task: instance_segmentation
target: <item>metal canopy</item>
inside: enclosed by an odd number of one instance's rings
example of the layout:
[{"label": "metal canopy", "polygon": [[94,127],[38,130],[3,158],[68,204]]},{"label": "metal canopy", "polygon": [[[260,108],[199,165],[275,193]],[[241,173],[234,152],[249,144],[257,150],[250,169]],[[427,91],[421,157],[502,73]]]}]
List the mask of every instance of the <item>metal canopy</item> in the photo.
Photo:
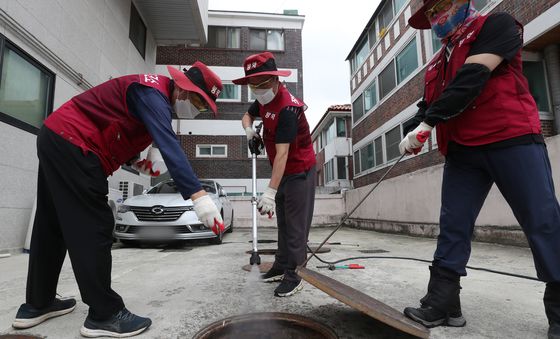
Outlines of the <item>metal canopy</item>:
[{"label": "metal canopy", "polygon": [[158,45],[194,43],[206,43],[206,33],[205,26],[208,14],[207,9],[199,7],[201,5],[207,4],[207,0],[133,0],[135,5],[146,25],[152,34]]},{"label": "metal canopy", "polygon": [[324,292],[349,306],[362,312],[373,318],[401,331],[421,338],[429,338],[430,332],[426,327],[407,318],[400,312],[389,306],[357,290],[331,278],[303,267],[298,267],[297,272],[299,276],[312,285],[318,288]]}]

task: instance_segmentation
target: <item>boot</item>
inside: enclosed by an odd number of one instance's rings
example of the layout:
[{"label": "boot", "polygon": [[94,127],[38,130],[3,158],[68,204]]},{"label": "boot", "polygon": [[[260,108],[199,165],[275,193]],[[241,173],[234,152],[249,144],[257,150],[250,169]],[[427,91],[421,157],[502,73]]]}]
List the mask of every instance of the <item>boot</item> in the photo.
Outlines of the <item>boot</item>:
[{"label": "boot", "polygon": [[408,307],[404,309],[404,314],[409,318],[422,324],[427,327],[446,326],[460,327],[465,326],[466,322],[462,315],[461,310],[459,293],[461,288],[459,282],[461,277],[454,272],[433,265],[430,269],[430,281],[428,285],[428,293],[421,300],[421,308]]},{"label": "boot", "polygon": [[543,300],[546,314],[549,322],[548,339],[560,339],[560,283],[556,282],[550,282],[546,284]]}]

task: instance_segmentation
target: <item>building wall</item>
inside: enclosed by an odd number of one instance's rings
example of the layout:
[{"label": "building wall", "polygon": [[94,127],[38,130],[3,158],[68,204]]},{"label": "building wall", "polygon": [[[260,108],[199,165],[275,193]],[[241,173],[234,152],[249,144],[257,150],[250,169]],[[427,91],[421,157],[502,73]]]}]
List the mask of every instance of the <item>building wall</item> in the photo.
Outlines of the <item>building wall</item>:
[{"label": "building wall", "polygon": [[[154,71],[155,57],[155,42],[149,30],[146,46],[146,59],[142,58],[128,37],[131,1],[74,0],[70,1],[56,0],[0,0],[0,33],[51,71],[56,74],[53,109],[90,86],[96,85],[111,78],[129,73],[150,73]],[[15,250],[23,247],[36,191],[37,165],[35,135],[0,121],[0,146],[2,157],[0,161],[0,187],[4,188],[0,200],[0,250]],[[139,178],[126,174],[118,174],[125,178]],[[76,77],[79,73],[83,77],[79,84]]]},{"label": "building wall", "polygon": [[[292,76],[279,78],[293,95],[303,99],[302,41],[301,36],[302,17],[288,16],[274,14],[210,11],[208,25],[216,26],[240,27],[240,49],[209,48],[202,46],[163,46],[158,48],[156,70],[164,73],[164,65],[176,65],[180,68],[187,67],[198,60],[206,64],[226,83],[231,83],[231,80],[244,76],[243,62],[247,56],[263,51],[249,49],[249,27],[279,29],[284,29],[284,51],[273,51],[278,69],[292,70]],[[247,86],[241,86],[241,102],[226,102],[217,100],[218,114],[215,118],[210,112],[201,114],[193,121],[180,121],[181,126],[179,132],[181,143],[195,172],[202,178],[212,178],[229,181],[233,190],[251,192],[251,171],[252,165],[247,146],[247,139],[240,120],[252,103]],[[227,145],[228,158],[205,158],[196,156],[196,144],[210,144]],[[258,158],[257,163],[257,190],[262,191],[268,184],[272,168],[267,158]],[[238,180],[239,184],[235,184],[233,180]]]},{"label": "building wall", "polygon": [[[405,175],[384,180],[350,217],[350,224],[355,226],[389,232],[435,237],[439,231],[439,219],[441,196],[441,181],[443,173],[443,165],[439,164],[413,171]],[[477,220],[475,230],[475,239],[520,245],[525,244],[525,239],[517,221],[502,195],[494,184],[488,196]],[[560,134],[546,139],[556,192],[560,191]],[[373,183],[347,192],[346,197],[346,211],[349,212],[371,190]]]}]

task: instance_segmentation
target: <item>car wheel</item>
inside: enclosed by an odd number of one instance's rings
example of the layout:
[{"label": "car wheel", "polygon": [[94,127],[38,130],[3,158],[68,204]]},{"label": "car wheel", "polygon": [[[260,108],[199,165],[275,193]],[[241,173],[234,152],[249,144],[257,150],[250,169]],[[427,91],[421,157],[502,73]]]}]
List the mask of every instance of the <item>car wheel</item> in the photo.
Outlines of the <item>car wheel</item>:
[{"label": "car wheel", "polygon": [[223,240],[223,234],[226,232],[222,232],[214,238],[211,238],[210,243],[216,245],[222,244]]},{"label": "car wheel", "polygon": [[233,232],[234,222],[234,213],[232,210],[231,219],[230,225],[229,227],[226,231],[225,233],[231,233]]}]

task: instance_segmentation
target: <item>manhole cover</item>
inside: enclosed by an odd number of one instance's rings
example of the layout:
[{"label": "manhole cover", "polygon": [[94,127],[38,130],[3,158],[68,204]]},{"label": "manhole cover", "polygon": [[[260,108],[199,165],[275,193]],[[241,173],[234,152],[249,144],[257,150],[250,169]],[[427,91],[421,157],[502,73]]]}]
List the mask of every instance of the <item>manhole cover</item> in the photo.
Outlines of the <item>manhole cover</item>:
[{"label": "manhole cover", "polygon": [[381,249],[377,249],[369,250],[365,249],[367,250],[359,250],[359,252],[364,253],[374,254],[375,253],[388,253],[389,251]]},{"label": "manhole cover", "polygon": [[204,328],[194,335],[193,339],[236,339],[240,338],[249,339],[259,339],[263,338],[272,339],[337,339],[338,337],[332,329],[312,319],[299,315],[286,313],[270,312],[263,313],[254,313],[230,317],[213,323]]},{"label": "manhole cover", "polygon": [[32,335],[18,334],[9,334],[5,335],[0,335],[0,339],[42,339],[45,337],[36,336]]}]

